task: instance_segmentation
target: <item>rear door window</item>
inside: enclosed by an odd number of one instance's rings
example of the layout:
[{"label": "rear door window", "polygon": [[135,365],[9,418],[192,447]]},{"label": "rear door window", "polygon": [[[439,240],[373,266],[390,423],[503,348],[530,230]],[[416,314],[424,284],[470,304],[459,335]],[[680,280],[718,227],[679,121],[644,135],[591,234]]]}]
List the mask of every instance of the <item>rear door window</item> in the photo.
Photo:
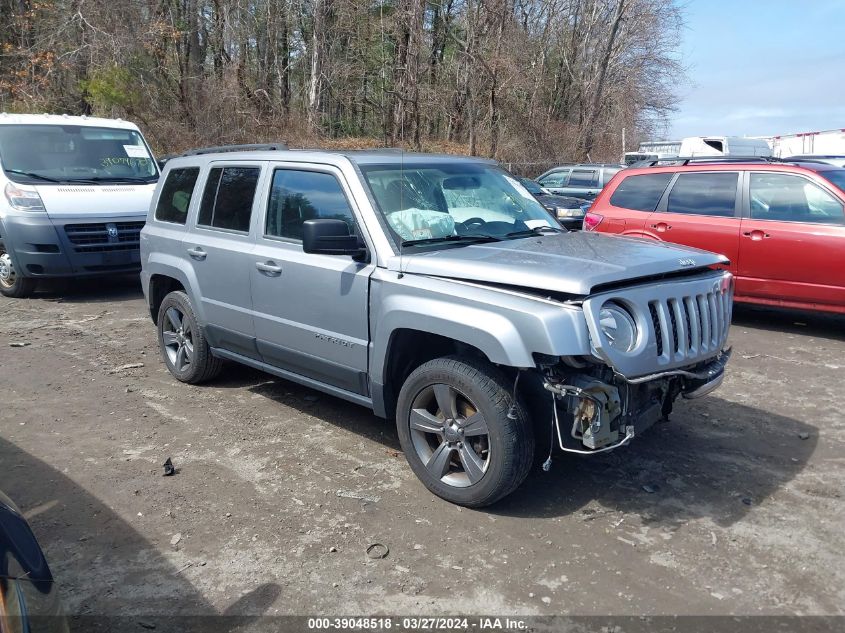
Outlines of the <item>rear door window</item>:
[{"label": "rear door window", "polygon": [[207,179],[197,221],[197,225],[241,232],[249,232],[250,222],[254,196],[261,171],[259,167],[229,166],[212,168]]},{"label": "rear door window", "polygon": [[156,207],[155,220],[185,225],[186,220],[195,185],[199,174],[199,168],[184,168],[170,170],[162,189]]},{"label": "rear door window", "polygon": [[822,188],[802,176],[774,173],[751,173],[749,189],[750,215],[752,219],[813,223],[829,223],[842,224],[844,219],[842,203]]},{"label": "rear door window", "polygon": [[655,173],[657,174],[634,175],[623,179],[616,188],[610,199],[610,204],[617,207],[646,212],[654,212],[667,186],[674,175],[673,173]]},{"label": "rear door window", "polygon": [[569,179],[568,186],[571,187],[594,187],[598,185],[597,170],[589,170],[573,169]]},{"label": "rear door window", "polygon": [[670,213],[702,215],[724,217],[731,217],[735,216],[738,179],[738,172],[690,172],[679,174],[669,194],[666,211]]}]

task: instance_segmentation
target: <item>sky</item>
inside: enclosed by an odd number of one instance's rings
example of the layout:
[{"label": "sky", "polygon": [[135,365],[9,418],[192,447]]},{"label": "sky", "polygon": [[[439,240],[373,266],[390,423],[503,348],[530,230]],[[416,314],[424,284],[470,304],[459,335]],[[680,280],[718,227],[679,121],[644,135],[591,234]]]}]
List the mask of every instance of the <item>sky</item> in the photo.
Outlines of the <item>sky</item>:
[{"label": "sky", "polygon": [[677,112],[671,115],[668,136],[674,138],[703,135],[772,135],[845,128],[845,0],[678,0],[684,8],[686,27],[682,35],[681,52],[689,80],[680,90],[682,98]]}]

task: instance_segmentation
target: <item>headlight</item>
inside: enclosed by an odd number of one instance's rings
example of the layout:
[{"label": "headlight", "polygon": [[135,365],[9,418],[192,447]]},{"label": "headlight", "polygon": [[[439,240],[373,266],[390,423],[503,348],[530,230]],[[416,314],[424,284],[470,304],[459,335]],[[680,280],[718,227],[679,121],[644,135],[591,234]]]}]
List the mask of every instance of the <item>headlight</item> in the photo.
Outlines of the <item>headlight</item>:
[{"label": "headlight", "polygon": [[40,212],[45,210],[42,200],[36,189],[10,182],[5,186],[5,196],[11,207],[16,210],[23,211],[27,211]]},{"label": "headlight", "polygon": [[606,303],[599,312],[599,322],[602,332],[608,339],[612,348],[618,351],[629,352],[637,345],[637,327],[631,315],[622,307],[614,303]]},{"label": "headlight", "polygon": [[583,217],[584,211],[580,208],[572,208],[556,207],[556,214],[558,218],[562,218]]}]

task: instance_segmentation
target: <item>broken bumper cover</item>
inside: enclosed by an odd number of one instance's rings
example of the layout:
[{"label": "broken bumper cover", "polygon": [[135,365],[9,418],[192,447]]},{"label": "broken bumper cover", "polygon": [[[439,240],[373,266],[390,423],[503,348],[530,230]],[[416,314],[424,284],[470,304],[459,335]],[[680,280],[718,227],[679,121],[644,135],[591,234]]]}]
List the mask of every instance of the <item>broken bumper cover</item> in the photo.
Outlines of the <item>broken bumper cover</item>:
[{"label": "broken bumper cover", "polygon": [[623,378],[630,384],[640,384],[665,378],[676,377],[682,377],[684,386],[682,392],[683,398],[692,399],[700,397],[708,394],[720,386],[724,378],[725,368],[732,353],[732,348],[726,348],[717,357],[700,368],[689,370],[681,369],[652,374],[632,379]]}]

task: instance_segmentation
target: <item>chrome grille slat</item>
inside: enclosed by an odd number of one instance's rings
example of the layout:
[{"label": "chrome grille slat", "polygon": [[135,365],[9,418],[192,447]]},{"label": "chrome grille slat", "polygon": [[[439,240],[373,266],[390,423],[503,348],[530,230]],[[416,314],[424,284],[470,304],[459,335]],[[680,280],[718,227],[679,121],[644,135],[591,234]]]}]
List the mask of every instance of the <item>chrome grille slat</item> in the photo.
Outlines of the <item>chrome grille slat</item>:
[{"label": "chrome grille slat", "polygon": [[690,352],[693,356],[701,352],[701,328],[700,315],[698,309],[698,296],[695,297],[685,297],[684,302],[689,316],[688,323],[689,321],[690,333],[689,337],[690,343]]},{"label": "chrome grille slat", "polygon": [[688,355],[686,319],[682,312],[682,302],[674,298],[669,300],[670,308],[675,316],[676,340],[676,351],[682,358]]},{"label": "chrome grille slat", "polygon": [[711,337],[711,324],[708,300],[708,295],[698,295],[697,300],[699,312],[701,316],[701,332],[702,352],[706,352],[713,348]]},{"label": "chrome grille slat", "polygon": [[664,357],[669,358],[675,351],[675,347],[673,341],[673,335],[670,331],[670,320],[668,308],[662,301],[657,304],[659,318],[661,323],[661,329],[665,343],[664,344]]},{"label": "chrome grille slat", "polygon": [[710,292],[707,296],[708,307],[710,314],[710,318],[712,327],[711,340],[711,345],[715,346],[719,337],[720,326],[719,325],[719,313],[716,304],[715,296]]}]

